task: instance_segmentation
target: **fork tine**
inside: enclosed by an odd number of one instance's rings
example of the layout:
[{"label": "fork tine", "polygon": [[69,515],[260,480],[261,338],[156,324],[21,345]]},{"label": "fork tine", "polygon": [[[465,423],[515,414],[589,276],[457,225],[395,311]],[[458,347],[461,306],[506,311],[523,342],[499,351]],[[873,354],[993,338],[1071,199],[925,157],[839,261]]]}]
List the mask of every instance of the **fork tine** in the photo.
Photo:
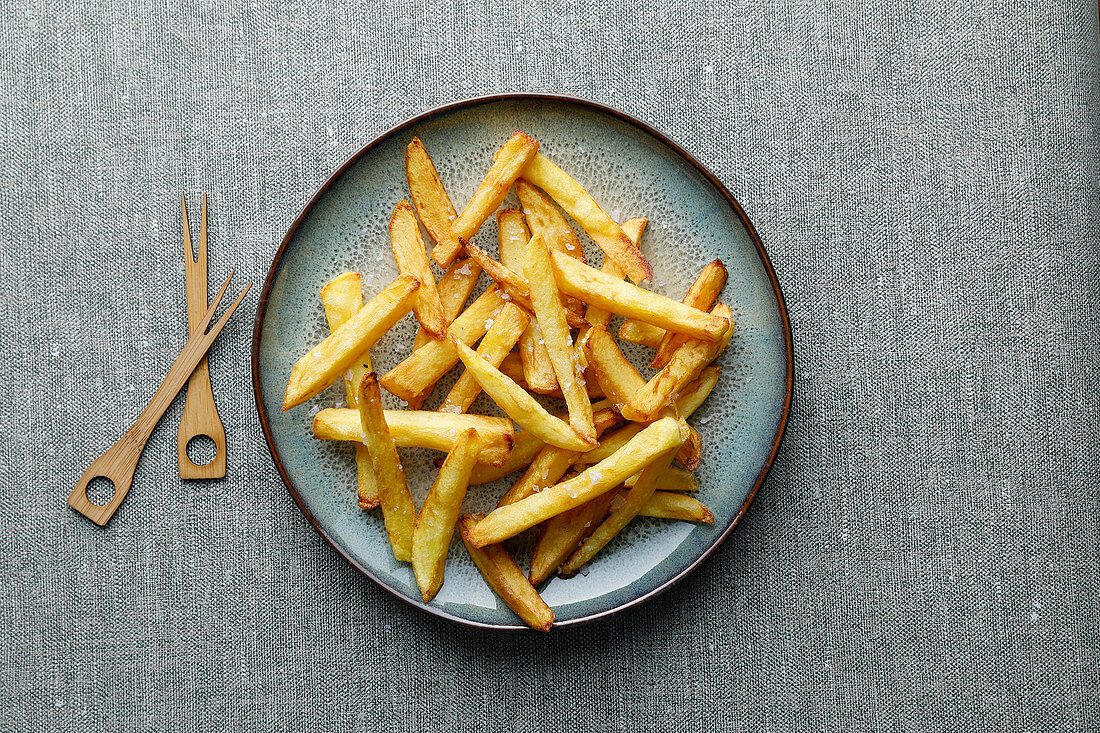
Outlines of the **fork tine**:
[{"label": "fork tine", "polygon": [[228,276],[210,304],[205,314],[196,328],[196,332],[206,332],[207,328],[210,323],[227,288],[235,273],[232,269]]},{"label": "fork tine", "polygon": [[185,252],[189,262],[194,260],[194,254],[189,224],[189,216],[186,203],[186,194],[181,194],[183,229],[183,241]]},{"label": "fork tine", "polygon": [[207,196],[204,191],[202,202],[201,217],[198,252],[197,258],[200,263],[205,263],[207,255]]},{"label": "fork tine", "polygon": [[218,322],[210,328],[208,337],[211,339],[215,338],[222,328],[224,327],[235,310],[242,301],[251,288],[252,283],[248,283],[241,293],[237,297],[228,307]]}]

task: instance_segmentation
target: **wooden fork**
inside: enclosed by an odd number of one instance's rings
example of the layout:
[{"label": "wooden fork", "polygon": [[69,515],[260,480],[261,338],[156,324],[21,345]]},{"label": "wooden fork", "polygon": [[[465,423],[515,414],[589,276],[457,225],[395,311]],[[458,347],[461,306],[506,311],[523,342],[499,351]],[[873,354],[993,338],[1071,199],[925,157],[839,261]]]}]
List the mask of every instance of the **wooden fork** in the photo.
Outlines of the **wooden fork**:
[{"label": "wooden fork", "polygon": [[[232,270],[191,336],[146,407],[129,430],[110,448],[94,461],[81,477],[68,499],[68,505],[100,526],[105,525],[118,508],[130,489],[140,456],[156,425],[251,287],[247,286],[226,310],[222,317],[212,327],[210,323],[233,276]],[[95,478],[106,478],[114,485],[114,496],[103,506],[92,503],[87,496],[88,483]]]},{"label": "wooden fork", "polygon": [[[188,381],[183,413],[177,434],[178,469],[181,479],[211,479],[224,478],[226,471],[226,434],[214,400],[207,359],[205,355],[199,362]],[[181,195],[183,223],[183,236],[189,335],[193,335],[207,307],[208,292],[207,275],[207,197],[203,194],[197,258],[192,243],[186,197]],[[192,438],[204,435],[214,441],[215,457],[204,465],[195,464],[187,454],[187,447]]]}]

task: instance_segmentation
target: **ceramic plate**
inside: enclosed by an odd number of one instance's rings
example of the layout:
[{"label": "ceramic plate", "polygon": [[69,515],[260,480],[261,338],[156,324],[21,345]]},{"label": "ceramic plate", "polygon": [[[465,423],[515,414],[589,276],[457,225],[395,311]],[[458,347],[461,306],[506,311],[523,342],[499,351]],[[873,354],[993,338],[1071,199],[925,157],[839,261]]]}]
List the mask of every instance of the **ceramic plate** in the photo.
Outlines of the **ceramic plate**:
[{"label": "ceramic plate", "polygon": [[[719,257],[730,271],[722,298],[734,310],[735,330],[729,350],[718,361],[723,370],[717,388],[690,420],[705,439],[698,496],[717,517],[713,526],[639,517],[577,577],[552,579],[540,590],[562,626],[597,618],[649,598],[688,573],[722,541],[743,514],[770,465],[782,435],[790,400],[792,375],[790,329],[779,286],[761,243],[741,208],[721,184],[686,152],[647,125],[612,109],[577,99],[530,95],[507,95],[459,102],[421,115],[382,135],[349,160],[316,194],[290,229],[272,263],[259,304],[253,344],[253,380],[259,416],[276,466],[305,516],[342,556],[393,594],[434,614],[467,624],[504,629],[524,628],[481,578],[457,537],[452,546],[442,590],[431,603],[423,605],[410,566],[393,560],[378,511],[364,512],[357,507],[352,446],[312,439],[311,420],[318,409],[343,404],[342,383],[285,414],[280,407],[287,377],[295,360],[328,334],[318,290],[337,273],[360,270],[368,300],[397,275],[385,228],[395,202],[409,198],[404,166],[404,146],[416,135],[424,141],[457,208],[470,199],[497,148],[518,128],[540,141],[540,150],[579,180],[617,221],[643,215],[651,221],[640,245],[656,271],[652,289],[679,300],[703,265]],[[416,324],[410,314],[372,350],[377,371],[382,374],[407,355]],[[415,502],[421,503],[436,473],[430,450],[407,450],[402,454]],[[489,511],[514,478],[469,490],[464,511]],[[496,218],[489,218],[474,242],[496,252]],[[648,379],[651,351],[637,347],[623,350]],[[510,547],[526,569],[532,538],[519,537]],[[591,263],[601,263],[603,257],[577,226]],[[453,373],[424,408],[435,408],[454,380]],[[472,411],[500,414],[483,394]],[[399,402],[386,394],[392,409]]]}]

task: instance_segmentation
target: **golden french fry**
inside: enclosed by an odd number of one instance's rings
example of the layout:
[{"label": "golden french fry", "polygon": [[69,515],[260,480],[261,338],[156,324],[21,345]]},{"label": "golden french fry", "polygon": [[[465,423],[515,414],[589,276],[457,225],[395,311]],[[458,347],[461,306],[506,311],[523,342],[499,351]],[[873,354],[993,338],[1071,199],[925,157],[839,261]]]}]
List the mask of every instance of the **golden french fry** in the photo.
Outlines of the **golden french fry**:
[{"label": "golden french fry", "polygon": [[584,251],[576,235],[563,216],[548,198],[528,182],[521,178],[515,182],[516,193],[521,203],[526,220],[532,232],[541,232],[550,246],[583,262],[585,261]]},{"label": "golden french fry", "polygon": [[498,208],[520,173],[537,153],[538,143],[518,130],[495,155],[493,164],[471,200],[454,222],[452,228],[454,239],[438,243],[432,253],[433,259],[442,267],[447,267],[462,248],[459,239],[470,240],[477,233],[485,219]]},{"label": "golden french fry", "polygon": [[476,546],[498,543],[523,531],[544,520],[568,510],[610,490],[667,452],[674,451],[686,438],[687,434],[675,418],[663,418],[646,427],[614,454],[575,477],[531,495],[515,503],[495,509],[485,519],[472,529],[468,539]]},{"label": "golden french fry", "polygon": [[[694,492],[699,488],[695,474],[687,469],[674,466],[670,466],[658,477],[657,486],[658,490],[667,491]],[[640,473],[627,479],[623,484],[628,488],[634,487],[641,475]]]},{"label": "golden french fry", "polygon": [[[437,287],[446,323],[451,323],[462,311],[473,290],[482,271],[479,265],[467,258],[460,258],[453,261],[450,267],[440,279]],[[418,330],[413,350],[415,351],[434,338],[421,327]],[[418,409],[419,406],[413,408],[410,403],[410,409]]]},{"label": "golden french fry", "polygon": [[582,566],[588,562],[632,520],[656,490],[658,477],[670,466],[674,456],[674,451],[670,451],[655,460],[643,470],[635,485],[630,489],[624,502],[612,509],[610,514],[590,536],[586,538],[580,547],[560,569],[561,573],[567,575],[575,573]]},{"label": "golden french fry", "polygon": [[[407,401],[416,398],[429,389],[458,362],[458,356],[449,340],[433,340],[420,348],[382,377],[381,384],[390,392]],[[505,303],[498,288],[490,287],[453,321],[448,330],[449,335],[466,344],[471,344],[483,336],[488,329],[488,325]]]},{"label": "golden french fry", "polygon": [[[588,304],[585,313],[585,319],[591,326],[600,325],[607,327],[612,314],[608,311],[594,305]],[[647,218],[635,218],[627,221],[622,224],[623,231],[633,243],[638,244],[641,236],[648,222]],[[601,269],[604,273],[621,280],[624,276],[622,270],[611,257],[605,257]]]},{"label": "golden french fry", "polygon": [[[707,342],[694,339],[689,340],[678,349],[668,364],[641,389],[635,393],[621,411],[628,420],[643,421],[651,419],[669,402],[670,398],[701,373],[702,369],[712,362],[727,346],[733,329],[717,341]],[[712,310],[713,314],[732,324],[732,314],[728,306],[720,303]]]},{"label": "golden french fry", "polygon": [[624,357],[612,338],[602,325],[589,330],[587,339],[584,345],[585,356],[589,367],[588,374],[596,379],[604,393],[618,408],[627,403],[634,394],[645,385],[645,380],[633,365]]},{"label": "golden french fry", "polygon": [[282,408],[286,411],[308,400],[332,384],[383,336],[411,307],[420,284],[414,277],[402,274],[335,331],[296,362],[289,377]]},{"label": "golden french fry", "polygon": [[414,525],[416,520],[416,510],[408,489],[403,468],[385,418],[376,374],[371,372],[364,376],[360,389],[359,413],[363,439],[368,448],[377,480],[384,522],[394,556],[399,561],[410,561]]},{"label": "golden french fry", "polygon": [[531,238],[528,245],[524,271],[529,283],[536,317],[539,323],[556,377],[568,407],[570,424],[581,438],[595,446],[596,440],[592,410],[583,378],[579,372],[566,315],[549,262],[549,249],[544,237],[537,232]]},{"label": "golden french fry", "polygon": [[[682,494],[660,490],[653,493],[649,500],[644,504],[638,514],[644,516],[666,519],[673,519],[710,524],[714,524],[714,515],[709,509],[695,498]],[[620,490],[612,500],[612,507],[618,501],[625,500],[627,492]]]},{"label": "golden french fry", "polygon": [[[728,274],[724,265],[718,258],[705,266],[681,302],[702,311],[709,311],[714,305],[726,282]],[[664,367],[673,354],[688,338],[682,334],[666,333],[651,363],[652,368],[660,369]]]},{"label": "golden french fry", "polygon": [[[452,450],[455,442],[464,431],[472,428],[477,430],[480,445],[479,462],[493,466],[503,465],[509,458],[515,438],[511,421],[505,418],[478,415],[443,413],[429,411],[385,410],[384,415],[390,433],[398,447],[420,447],[447,452]],[[318,412],[313,419],[313,434],[317,439],[359,442],[366,442],[356,416],[356,410],[345,408],[328,408]]]},{"label": "golden french fry", "polygon": [[483,515],[465,515],[459,522],[464,543],[475,564],[490,586],[519,617],[533,629],[547,631],[551,628],[555,619],[554,613],[546,604],[502,545],[474,546],[467,537]]},{"label": "golden french fry", "polygon": [[514,208],[504,208],[497,213],[498,235],[498,250],[501,264],[513,272],[522,272],[527,243],[530,235],[523,212]]},{"label": "golden french fry", "polygon": [[568,214],[579,223],[601,249],[616,262],[630,280],[639,283],[652,280],[652,269],[636,244],[627,237],[621,226],[610,217],[581,185],[549,160],[540,154],[534,157],[523,172],[523,178],[542,189]]},{"label": "golden french fry", "polygon": [[544,523],[532,555],[529,578],[533,585],[538,586],[551,576],[588,535],[592,533],[610,510],[610,505],[619,492],[609,491],[581,505],[549,519]]},{"label": "golden french fry", "polygon": [[481,462],[476,466],[470,479],[470,485],[480,485],[496,481],[529,465],[534,458],[545,445],[545,442],[530,432],[521,431],[514,433],[514,441],[512,450],[505,461],[497,466],[488,465]]},{"label": "golden french fry", "polygon": [[550,414],[530,395],[496,368],[477,355],[474,351],[457,339],[452,338],[452,343],[467,370],[478,381],[482,388],[515,423],[534,434],[547,443],[571,450],[586,451],[590,445],[567,424]]},{"label": "golden french fry", "polygon": [[[335,331],[362,307],[361,275],[350,271],[339,276],[321,288],[321,297],[330,331]],[[357,472],[357,492],[359,507],[366,509],[376,508],[379,504],[378,490],[369,453],[365,445],[358,443],[355,447],[355,460]],[[344,375],[346,401],[351,408],[358,409],[359,401],[359,385],[365,375],[373,370],[369,351],[359,356],[352,368],[346,371]]]},{"label": "golden french fry", "polygon": [[510,351],[497,367],[507,376],[521,386],[525,386],[525,381],[520,354],[516,351]]},{"label": "golden french fry", "polygon": [[[528,324],[529,316],[519,307],[513,303],[507,303],[492,320],[492,324],[475,352],[488,363],[498,366],[508,354]],[[471,374],[463,373],[458,380],[439,409],[440,412],[464,413],[468,410],[481,391],[481,387]]]},{"label": "golden french fry", "polygon": [[415,136],[406,149],[406,171],[412,200],[420,219],[431,238],[437,244],[454,239],[453,230],[453,223],[457,215],[435,167],[422,142]]},{"label": "golden french fry", "polygon": [[417,518],[413,536],[411,553],[413,570],[424,601],[428,602],[437,594],[443,582],[447,554],[467,489],[470,475],[478,456],[477,430],[472,428],[463,432],[444,462]]},{"label": "golden french fry", "polygon": [[417,278],[421,284],[417,292],[413,308],[421,327],[438,338],[442,338],[447,325],[435,279],[431,269],[416,217],[412,207],[407,201],[401,201],[395,207],[388,225],[391,247],[396,261],[401,272]]},{"label": "golden french fry", "polygon": [[[513,503],[541,490],[541,488],[554,485],[576,461],[580,453],[547,444],[533,459],[525,472],[499,501],[498,507]],[[594,415],[595,430],[597,435],[622,421],[621,417],[613,408],[605,408]]]},{"label": "golden french fry", "polygon": [[657,326],[635,320],[627,320],[620,326],[619,337],[624,340],[655,349],[659,347],[667,331]]},{"label": "golden french fry", "polygon": [[555,278],[561,291],[620,315],[629,317],[704,341],[715,341],[722,337],[732,325],[728,319],[703,312],[679,302],[630,284],[554,251],[550,256]]}]

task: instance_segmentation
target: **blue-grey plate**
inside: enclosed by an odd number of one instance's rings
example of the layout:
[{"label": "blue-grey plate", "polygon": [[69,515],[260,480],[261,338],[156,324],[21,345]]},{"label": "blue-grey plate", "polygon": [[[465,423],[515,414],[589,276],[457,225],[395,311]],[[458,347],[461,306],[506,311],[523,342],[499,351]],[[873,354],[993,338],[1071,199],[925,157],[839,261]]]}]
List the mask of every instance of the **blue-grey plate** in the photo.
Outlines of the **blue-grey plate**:
[{"label": "blue-grey plate", "polygon": [[[636,518],[579,576],[552,579],[540,590],[562,626],[601,617],[655,595],[695,568],[726,536],[746,510],[772,461],[784,431],[792,390],[791,336],[787,313],[774,271],[751,223],[725,187],[688,153],[651,127],[620,112],[587,101],[556,96],[511,94],[464,101],[438,108],[397,126],[363,148],[324,184],[291,227],[273,261],[260,300],[254,334],[252,367],[257,409],[275,465],[305,516],[342,556],[393,594],[431,613],[466,624],[503,629],[523,628],[514,614],[489,590],[457,538],[452,546],[442,590],[430,604],[422,603],[410,566],[394,560],[378,513],[358,509],[351,446],[312,438],[311,417],[318,409],[343,403],[342,384],[285,414],[280,408],[287,377],[296,359],[328,334],[318,290],[341,271],[360,270],[367,299],[397,275],[385,228],[395,202],[408,198],[403,151],[413,136],[423,139],[458,209],[468,201],[491,161],[492,153],[518,128],[540,141],[541,151],[574,176],[617,220],[643,215],[651,220],[641,244],[655,271],[653,290],[680,299],[700,269],[717,256],[730,273],[722,298],[731,305],[736,323],[731,345],[719,362],[723,370],[717,388],[690,420],[705,439],[698,496],[716,515],[714,525]],[[381,374],[407,356],[416,325],[410,315],[371,351]],[[434,453],[411,449],[402,453],[414,499],[420,505],[435,475]],[[464,511],[489,511],[513,478],[495,484],[470,488]],[[490,217],[474,241],[495,252],[496,221]],[[652,351],[636,347],[623,349],[647,376]],[[529,558],[530,538],[510,544],[522,567]],[[576,226],[592,263],[603,258]],[[492,413],[496,410],[483,394],[472,411]],[[424,409],[432,408],[449,390],[445,382]]]}]

